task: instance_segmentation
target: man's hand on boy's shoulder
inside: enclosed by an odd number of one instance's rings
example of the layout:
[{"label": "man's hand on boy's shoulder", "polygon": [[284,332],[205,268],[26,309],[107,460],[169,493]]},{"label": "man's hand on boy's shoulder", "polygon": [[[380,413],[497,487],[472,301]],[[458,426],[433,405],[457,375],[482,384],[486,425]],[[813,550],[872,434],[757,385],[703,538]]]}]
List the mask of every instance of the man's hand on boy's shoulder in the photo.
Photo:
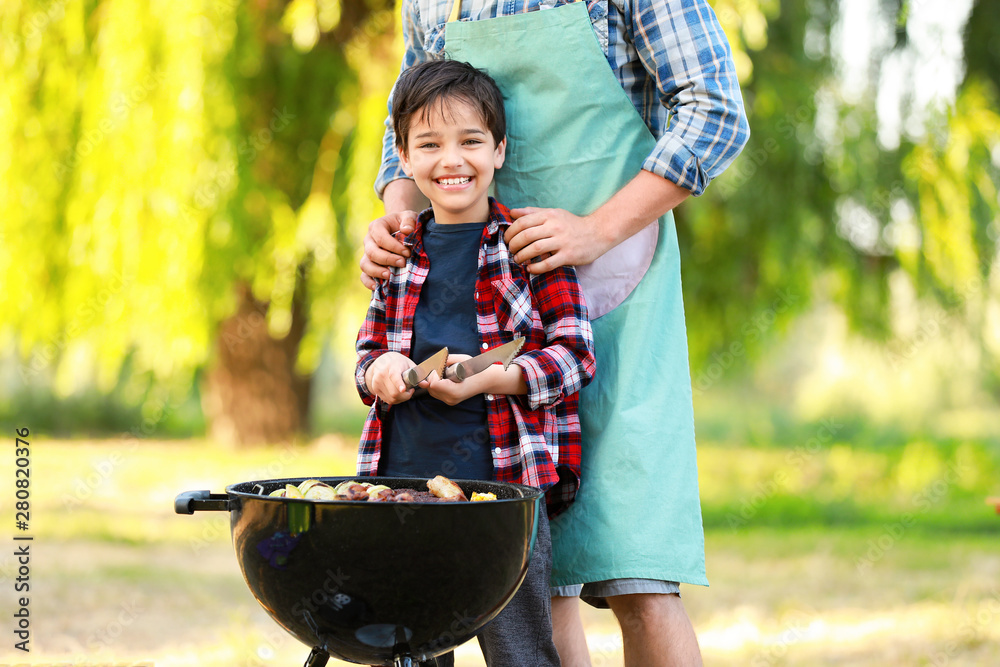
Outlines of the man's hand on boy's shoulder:
[{"label": "man's hand on boy's shoulder", "polygon": [[388,267],[392,266],[403,267],[410,252],[400,240],[414,230],[418,214],[413,211],[403,211],[398,213],[387,214],[371,222],[364,240],[364,252],[360,261],[360,267],[362,271],[361,280],[368,289],[373,290],[376,286],[378,279],[388,279],[390,274]]},{"label": "man's hand on boy's shoulder", "polygon": [[602,237],[594,221],[587,217],[577,216],[563,209],[526,207],[510,210],[514,220],[505,233],[505,240],[517,263],[524,265],[531,274],[543,273],[562,266],[572,266],[589,264],[606,252],[613,244]]},{"label": "man's hand on boy's shoulder", "polygon": [[[402,375],[408,369],[417,366],[414,362],[405,356],[397,352],[386,352],[373,361],[366,371],[365,376],[365,383],[369,391],[374,394],[385,403],[396,404],[408,400],[412,397],[414,390],[406,387]],[[426,379],[418,385],[426,388],[429,383]]]}]

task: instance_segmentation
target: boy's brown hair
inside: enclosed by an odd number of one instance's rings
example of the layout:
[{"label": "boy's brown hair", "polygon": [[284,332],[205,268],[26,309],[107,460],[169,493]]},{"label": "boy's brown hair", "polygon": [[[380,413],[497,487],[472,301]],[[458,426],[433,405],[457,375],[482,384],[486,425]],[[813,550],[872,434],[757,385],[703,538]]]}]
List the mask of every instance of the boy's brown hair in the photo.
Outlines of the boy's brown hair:
[{"label": "boy's brown hair", "polygon": [[454,60],[432,60],[414,66],[404,71],[398,79],[394,89],[391,113],[396,147],[403,152],[407,151],[407,137],[415,115],[425,119],[428,110],[436,106],[444,113],[450,103],[456,100],[464,101],[477,110],[498,145],[506,135],[505,113],[502,94],[495,82],[485,71],[477,69],[468,63]]}]

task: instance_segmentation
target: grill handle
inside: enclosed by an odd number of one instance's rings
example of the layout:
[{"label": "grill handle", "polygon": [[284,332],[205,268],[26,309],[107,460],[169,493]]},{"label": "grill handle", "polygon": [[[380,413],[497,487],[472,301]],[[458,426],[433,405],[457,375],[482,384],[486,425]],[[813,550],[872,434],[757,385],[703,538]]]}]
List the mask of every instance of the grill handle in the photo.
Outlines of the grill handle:
[{"label": "grill handle", "polygon": [[197,490],[180,493],[175,499],[175,512],[179,514],[192,514],[196,511],[230,511],[230,503],[228,494],[214,494],[207,490]]}]

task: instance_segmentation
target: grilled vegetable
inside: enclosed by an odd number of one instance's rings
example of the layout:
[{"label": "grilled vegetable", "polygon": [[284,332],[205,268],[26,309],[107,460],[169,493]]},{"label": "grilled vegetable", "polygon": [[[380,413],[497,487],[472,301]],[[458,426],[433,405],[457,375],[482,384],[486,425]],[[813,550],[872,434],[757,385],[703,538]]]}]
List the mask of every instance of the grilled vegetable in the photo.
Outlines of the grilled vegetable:
[{"label": "grilled vegetable", "polygon": [[318,500],[335,500],[337,497],[333,488],[324,483],[318,483],[309,487],[307,491],[304,494],[304,498]]},{"label": "grilled vegetable", "polygon": [[318,480],[314,479],[309,479],[300,483],[298,486],[299,491],[305,496],[312,487],[323,483]]},{"label": "grilled vegetable", "polygon": [[[298,485],[288,484],[271,492],[268,496],[312,500],[347,500],[381,502],[446,502],[469,501],[460,487],[448,478],[439,475],[427,482],[428,491],[416,491],[412,489],[403,489],[395,490],[385,485],[349,480],[340,483],[333,487],[326,483],[316,479],[306,479]],[[497,500],[494,493],[473,493],[472,501]]]},{"label": "grilled vegetable", "polygon": [[[369,500],[374,500],[378,498],[382,500],[386,500],[386,495],[380,492],[388,491],[392,491],[387,485],[373,485],[368,487],[367,492],[369,496]],[[389,497],[391,498],[392,494],[390,492]]]}]

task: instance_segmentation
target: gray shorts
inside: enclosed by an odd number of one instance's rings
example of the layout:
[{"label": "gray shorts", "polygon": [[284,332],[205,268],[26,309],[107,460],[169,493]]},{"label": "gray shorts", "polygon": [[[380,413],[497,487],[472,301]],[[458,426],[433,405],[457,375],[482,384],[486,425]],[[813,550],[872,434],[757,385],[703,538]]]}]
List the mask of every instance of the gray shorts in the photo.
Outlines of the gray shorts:
[{"label": "gray shorts", "polygon": [[578,597],[585,602],[597,608],[604,609],[610,608],[605,598],[621,595],[636,594],[674,594],[681,595],[678,582],[638,578],[619,578],[579,585],[558,586],[550,587],[550,594],[554,597]]}]

